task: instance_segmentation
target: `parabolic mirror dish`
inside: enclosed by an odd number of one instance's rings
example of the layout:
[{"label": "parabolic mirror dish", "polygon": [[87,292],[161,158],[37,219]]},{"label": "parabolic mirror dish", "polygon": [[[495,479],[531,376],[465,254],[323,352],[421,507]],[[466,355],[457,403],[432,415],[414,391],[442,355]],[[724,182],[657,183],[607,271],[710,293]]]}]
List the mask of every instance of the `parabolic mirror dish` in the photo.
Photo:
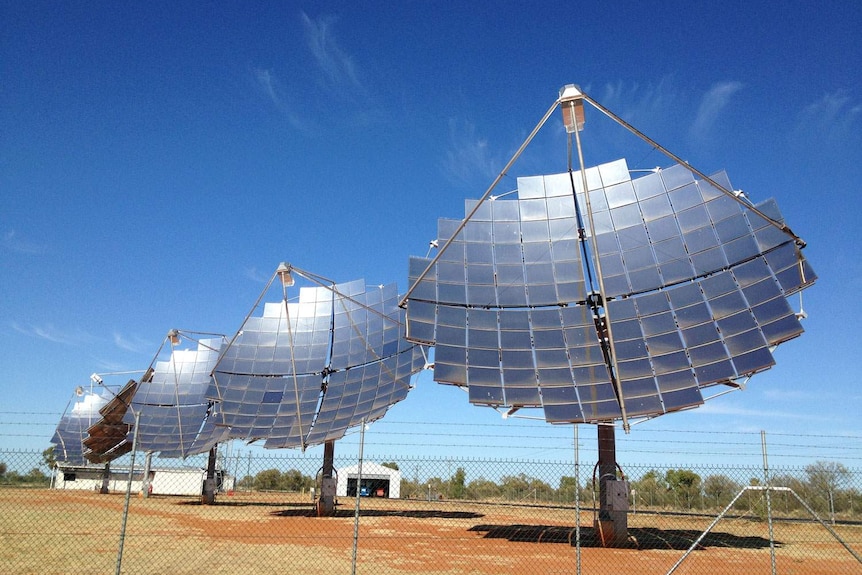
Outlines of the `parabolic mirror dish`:
[{"label": "parabolic mirror dish", "polygon": [[[581,171],[517,179],[517,198],[466,203],[467,221],[439,220],[437,244],[444,247],[436,260],[414,256],[410,262],[410,291],[406,300],[408,340],[434,345],[434,380],[467,388],[470,402],[512,412],[522,408],[540,408],[549,423],[608,422],[625,416],[650,417],[702,404],[704,387],[735,383],[774,364],[772,348],[804,331],[786,298],[813,283],[816,277],[793,238],[774,225],[783,218],[771,199],[752,209],[679,164],[633,180],[624,159],[585,170],[592,219],[588,218]],[[733,190],[724,172],[710,178],[727,190]],[[592,285],[603,284],[603,299]],[[602,277],[589,277],[597,268]]]},{"label": "parabolic mirror dish", "polygon": [[[170,336],[165,340],[171,343],[171,353],[167,359],[156,358],[147,376],[140,383],[131,401],[130,409],[125,413],[124,422],[133,425],[138,414],[138,449],[148,452],[159,452],[162,457],[186,457],[207,451],[214,445],[227,437],[228,429],[215,425],[214,404],[205,397],[211,383],[211,374],[225,342],[224,338],[206,338],[197,340],[194,349],[176,349]],[[174,331],[174,338],[179,340],[180,332]],[[182,332],[183,339],[192,339],[186,333]]]},{"label": "parabolic mirror dish", "polygon": [[119,389],[99,388],[98,392],[84,389],[79,387],[76,394],[70,402],[57,427],[51,441],[54,446],[56,460],[73,465],[85,465],[88,461],[84,455],[87,450],[84,445],[84,441],[88,436],[88,429],[101,419],[100,409],[105,406]]},{"label": "parabolic mirror dish", "polygon": [[[422,346],[405,340],[404,310],[398,307],[398,294],[395,285],[367,287],[363,280],[335,284],[283,264],[276,274],[284,283],[283,301],[263,303],[261,316],[248,317],[217,363],[208,397],[217,402],[221,424],[230,428],[230,436],[250,441],[264,440],[267,448],[304,447],[340,439],[349,428],[381,418],[390,406],[405,398],[410,388],[410,377],[424,367],[426,361]],[[288,274],[295,274],[320,284],[300,288],[298,301],[288,301],[287,291],[293,280]]]},{"label": "parabolic mirror dish", "polygon": [[[119,391],[112,395],[108,401],[99,410],[101,418],[97,421],[87,430],[88,436],[83,442],[85,447],[84,458],[93,463],[107,463],[133,450],[134,438],[134,425],[123,422],[130,403],[138,388],[139,381],[131,378]],[[152,370],[148,370],[140,381],[146,381]],[[95,378],[101,379],[94,373]]]}]

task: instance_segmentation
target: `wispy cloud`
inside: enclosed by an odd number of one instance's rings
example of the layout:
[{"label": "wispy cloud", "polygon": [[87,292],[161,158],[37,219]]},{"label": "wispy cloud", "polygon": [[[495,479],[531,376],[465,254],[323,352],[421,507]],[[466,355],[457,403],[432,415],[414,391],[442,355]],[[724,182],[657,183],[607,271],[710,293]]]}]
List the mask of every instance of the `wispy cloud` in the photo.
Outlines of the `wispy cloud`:
[{"label": "wispy cloud", "polygon": [[773,418],[818,421],[825,421],[830,418],[803,414],[793,411],[783,411],[763,409],[745,408],[723,404],[719,401],[716,400],[705,403],[699,410],[700,413],[713,415],[730,416],[741,416],[747,418]]},{"label": "wispy cloud", "polygon": [[817,100],[809,104],[802,109],[797,122],[797,130],[808,133],[816,133],[819,138],[840,139],[857,129],[862,115],[862,104],[854,102],[850,94],[844,89],[823,95]]},{"label": "wispy cloud", "polygon": [[[318,134],[327,124],[334,101],[342,102],[349,98],[353,104],[350,109],[350,122],[363,126],[374,119],[374,109],[368,109],[368,92],[361,78],[360,70],[352,54],[342,46],[335,33],[337,19],[330,16],[311,17],[304,12],[299,12],[303,34],[300,40],[311,55],[310,61],[306,58],[301,68],[283,70],[271,67],[253,67],[250,73],[257,94],[283,116],[293,128],[311,136]],[[357,97],[365,103],[364,107],[357,105]],[[342,114],[337,120],[342,123],[346,120]],[[287,61],[295,61],[294,57]]]},{"label": "wispy cloud", "polygon": [[306,13],[302,11],[301,16],[307,44],[320,69],[324,74],[331,85],[339,87],[347,86],[364,91],[357,67],[351,55],[340,46],[333,29],[336,20],[331,17],[310,18]]},{"label": "wispy cloud", "polygon": [[4,249],[15,253],[36,255],[45,253],[47,251],[45,245],[31,241],[21,237],[14,229],[3,230],[2,239],[2,243],[0,243]]},{"label": "wispy cloud", "polygon": [[822,394],[816,395],[810,392],[802,390],[797,390],[789,389],[785,387],[779,388],[770,388],[762,391],[763,396],[766,400],[773,401],[810,401],[818,397],[822,398]]},{"label": "wispy cloud", "polygon": [[[134,370],[138,369],[141,374],[146,370],[140,368],[140,364],[136,364],[131,366],[127,363],[119,363],[115,359],[97,358],[93,359],[94,363],[93,368],[95,372],[100,374],[105,378],[105,382],[109,384],[123,384],[122,378],[129,374],[138,373]],[[108,374],[113,374],[109,377],[118,378],[116,381],[108,379]],[[151,353],[156,350],[150,350]]]},{"label": "wispy cloud", "polygon": [[287,119],[291,126],[299,130],[306,132],[310,131],[309,122],[304,119],[302,114],[298,113],[289,96],[287,88],[273,70],[261,68],[255,68],[253,72],[255,84],[262,97]]},{"label": "wispy cloud", "polygon": [[275,84],[275,80],[272,71],[268,69],[262,69],[256,68],[254,71],[255,78],[258,86],[266,97],[276,106],[281,106],[281,100],[276,91]]},{"label": "wispy cloud", "polygon": [[[27,337],[65,346],[75,347],[80,346],[92,346],[103,347],[107,342],[105,338],[98,337],[79,329],[64,329],[51,323],[39,324],[24,324],[13,321],[9,323],[12,330]],[[112,337],[112,341],[116,347],[133,353],[149,354],[155,351],[154,343],[138,338],[125,336],[115,332]]]},{"label": "wispy cloud", "polygon": [[272,277],[272,273],[268,274],[261,273],[256,267],[252,267],[245,270],[245,276],[252,281],[256,283],[262,284],[266,284],[270,279]]},{"label": "wispy cloud", "polygon": [[694,121],[691,128],[691,135],[695,138],[700,138],[705,136],[709,132],[721,113],[729,103],[732,96],[742,89],[743,84],[737,81],[729,81],[715,84],[707,91],[702,98]]},{"label": "wispy cloud", "polygon": [[[679,128],[681,112],[691,108],[691,95],[680,87],[672,75],[666,75],[646,83],[627,81],[618,81],[604,84],[595,88],[587,87],[587,93],[593,94],[600,103],[643,132],[662,141],[680,140]],[[624,129],[606,129],[591,133],[599,144],[616,154],[628,149],[632,142],[632,136]],[[632,168],[653,167],[661,154],[657,154],[633,160]],[[587,118],[588,123],[599,121],[593,114]]]},{"label": "wispy cloud", "polygon": [[118,348],[135,353],[152,353],[155,351],[155,347],[152,342],[139,338],[125,336],[116,332],[113,335],[113,342]]},{"label": "wispy cloud", "polygon": [[26,336],[68,346],[81,345],[93,342],[94,338],[91,335],[79,330],[69,331],[61,329],[50,323],[38,325],[31,324],[27,325],[22,325],[16,322],[11,322],[10,325],[13,330]]},{"label": "wispy cloud", "polygon": [[665,76],[656,83],[643,85],[636,83],[625,83],[621,81],[606,84],[602,91],[602,104],[618,113],[622,118],[640,125],[655,120],[660,121],[668,115],[668,111],[676,107],[681,97],[671,76]]},{"label": "wispy cloud", "polygon": [[449,120],[449,146],[446,152],[445,167],[448,174],[451,178],[461,183],[473,183],[478,180],[486,181],[495,177],[499,170],[499,162],[491,155],[487,140],[477,135],[475,126],[468,121]]}]

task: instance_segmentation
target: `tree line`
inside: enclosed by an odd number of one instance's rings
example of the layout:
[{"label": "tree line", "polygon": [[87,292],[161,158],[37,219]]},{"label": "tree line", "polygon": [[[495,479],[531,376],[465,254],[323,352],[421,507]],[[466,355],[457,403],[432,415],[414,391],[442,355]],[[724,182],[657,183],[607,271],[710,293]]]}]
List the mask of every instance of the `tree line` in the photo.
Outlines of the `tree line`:
[{"label": "tree line", "polygon": [[[739,482],[723,474],[710,474],[703,478],[692,470],[682,469],[670,469],[662,473],[655,470],[648,471],[637,480],[631,482],[631,494],[630,499],[635,507],[684,510],[684,511],[717,510],[727,507],[746,485],[759,486],[763,484],[763,477],[750,477],[746,482]],[[855,516],[862,512],[862,493],[857,485],[850,484],[854,476],[842,463],[819,461],[805,467],[803,476],[778,473],[770,477],[770,486],[789,488],[816,512],[825,516],[836,515]],[[776,491],[772,493],[772,505],[776,512],[796,515],[807,513],[802,503],[788,492]],[[736,500],[733,508],[738,511],[748,511],[760,516],[766,515],[765,500],[761,491],[753,490],[745,493]]]},{"label": "tree line", "polygon": [[248,475],[241,479],[237,484],[237,488],[243,490],[301,492],[305,492],[315,485],[315,479],[302,473],[294,468],[283,472],[275,468],[271,468],[258,472],[255,476]]},{"label": "tree line", "polygon": [[[470,478],[464,467],[459,466],[449,477],[435,476],[425,480],[402,478],[400,488],[401,498],[525,502],[556,504],[574,504],[576,498],[587,507],[598,499],[597,486],[589,480],[579,482],[574,476],[561,476],[555,486],[542,479],[522,473],[506,475],[494,480],[481,476]],[[702,477],[692,469],[675,468],[663,470],[650,469],[636,478],[629,478],[629,499],[632,510],[716,511],[727,507],[746,485],[761,486],[762,477],[735,478],[723,473],[713,473]],[[854,481],[857,477],[842,463],[819,461],[805,467],[802,474],[778,473],[769,478],[771,486],[791,488],[809,507],[822,516],[857,516],[862,513],[862,491]],[[235,487],[239,490],[305,492],[316,486],[316,479],[292,468],[286,471],[270,468],[239,479]],[[55,453],[52,446],[42,452],[42,466],[34,467],[25,473],[9,469],[5,462],[0,461],[0,485],[49,486],[51,477],[40,467],[55,468]],[[734,510],[765,516],[765,503],[762,491],[751,490],[739,497],[734,504]],[[775,512],[796,515],[805,514],[805,508],[795,497],[777,490],[771,499]],[[382,462],[383,466],[399,470],[398,462]],[[746,469],[739,473],[751,473]]]},{"label": "tree line", "polygon": [[50,485],[50,477],[37,467],[32,468],[29,472],[23,474],[13,470],[9,471],[6,462],[0,462],[0,485],[44,487]]},{"label": "tree line", "polygon": [[[495,481],[482,476],[470,479],[465,468],[458,466],[448,478],[436,476],[423,480],[402,478],[400,486],[401,497],[409,499],[430,499],[491,501],[555,504],[574,504],[576,495],[582,505],[591,506],[598,498],[598,486],[591,481],[579,481],[573,476],[561,476],[556,487],[542,479],[522,473],[503,476]],[[693,512],[721,510],[730,504],[746,485],[761,485],[763,478],[753,477],[740,481],[725,474],[710,474],[703,477],[691,469],[675,468],[661,471],[652,468],[629,482],[629,500],[631,510],[669,510]],[[804,468],[804,475],[777,474],[769,479],[772,486],[790,488],[819,514],[853,516],[862,513],[862,493],[857,485],[852,485],[853,474],[841,463],[819,461]],[[240,490],[306,492],[316,485],[316,479],[295,469],[284,471],[272,468],[242,478],[236,486]],[[739,497],[734,505],[736,511],[765,516],[765,504],[762,491],[751,490]],[[798,514],[804,512],[804,507],[795,497],[777,490],[772,497],[774,511],[779,513]],[[398,463],[385,461],[384,466],[399,470]]]}]

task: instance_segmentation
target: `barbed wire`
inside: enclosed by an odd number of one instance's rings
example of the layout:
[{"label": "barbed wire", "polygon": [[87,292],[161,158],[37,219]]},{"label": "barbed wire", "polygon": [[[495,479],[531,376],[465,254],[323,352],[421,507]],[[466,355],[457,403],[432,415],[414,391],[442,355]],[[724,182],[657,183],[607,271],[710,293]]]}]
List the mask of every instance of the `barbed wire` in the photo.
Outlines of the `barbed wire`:
[{"label": "barbed wire", "polygon": [[[507,429],[516,428],[537,429],[537,424],[522,423],[512,420],[497,423],[471,422],[413,421],[383,419],[373,422],[376,427],[394,425],[425,426],[455,428],[463,427],[472,429],[477,427]],[[684,434],[731,436],[746,436],[760,440],[760,431],[736,431],[693,429],[649,428],[639,428],[637,435],[673,433],[677,435]],[[768,432],[767,437],[789,437],[843,439],[855,439],[862,440],[862,435],[850,434],[820,434],[802,433]],[[43,412],[31,411],[0,411],[0,416],[6,415],[19,416],[49,416],[58,418],[62,416],[62,412],[47,411]],[[27,421],[0,421],[0,425],[57,425],[54,421],[43,422]],[[629,436],[625,436],[627,441],[652,441]],[[559,429],[564,426],[548,426],[549,429]],[[582,428],[592,427],[592,424],[581,424]],[[547,439],[546,435],[539,436],[525,436]]]},{"label": "barbed wire", "polygon": [[0,411],[0,415],[43,415],[56,417],[60,417],[64,414],[61,412],[32,412],[10,411]]},{"label": "barbed wire", "polygon": [[[542,426],[540,422],[510,420],[497,422],[468,422],[410,421],[396,419],[374,421],[372,441],[367,447],[373,450],[377,447],[427,453],[444,450],[453,452],[479,450],[495,453],[511,452],[519,457],[544,455],[558,457],[575,449],[573,436],[560,433],[561,426]],[[762,433],[757,431],[650,428],[639,429],[637,434],[617,436],[617,449],[621,458],[636,459],[643,456],[665,459],[676,457],[692,460],[713,457],[727,458],[729,463],[762,455]],[[774,460],[807,461],[830,459],[852,462],[862,461],[862,435],[842,434],[770,432],[766,434],[769,457]],[[0,438],[6,444],[14,444],[16,439],[49,441],[57,422],[32,420],[36,416],[58,416],[56,412],[18,411],[0,411]],[[346,447],[355,445],[359,440],[358,427],[351,430],[338,442]],[[578,440],[578,449],[592,454],[596,448],[588,434]],[[583,424],[581,429],[589,429],[593,425]],[[410,426],[406,432],[402,426]]]},{"label": "barbed wire", "polygon": [[[536,429],[538,424],[517,423],[511,420],[498,423],[470,422],[411,421],[406,421],[384,419],[374,422],[374,426],[395,425],[406,425],[417,426],[421,425],[455,427],[486,427],[509,428],[527,428]],[[637,436],[649,433],[661,433],[711,435],[736,435],[756,437],[759,441],[761,431],[737,431],[671,428],[670,428],[638,428]],[[858,439],[862,440],[862,435],[836,433],[832,434],[821,434],[774,432],[767,432],[767,437],[777,436],[790,437]],[[554,425],[548,427],[552,429],[561,429],[569,426]],[[578,424],[583,428],[589,428],[594,424]]]}]

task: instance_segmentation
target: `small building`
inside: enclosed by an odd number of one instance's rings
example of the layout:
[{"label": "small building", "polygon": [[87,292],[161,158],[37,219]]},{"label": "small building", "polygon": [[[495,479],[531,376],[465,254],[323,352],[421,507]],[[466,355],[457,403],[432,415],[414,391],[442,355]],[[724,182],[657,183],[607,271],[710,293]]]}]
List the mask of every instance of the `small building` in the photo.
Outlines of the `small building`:
[{"label": "small building", "polygon": [[[150,493],[157,495],[171,495],[198,496],[202,494],[204,482],[206,478],[206,470],[196,467],[178,467],[174,468],[158,468],[150,469]],[[55,489],[100,491],[105,479],[105,468],[101,466],[75,466],[61,464],[56,469],[53,484]],[[107,480],[108,490],[112,492],[125,492],[129,474],[128,468],[109,468]],[[234,476],[228,476],[223,470],[216,470],[216,481],[219,491],[232,491],[234,487]],[[141,492],[143,488],[143,469],[135,469],[132,479],[132,492]]]},{"label": "small building", "polygon": [[401,471],[373,463],[362,463],[361,485],[357,485],[359,478],[359,472],[358,465],[337,469],[337,477],[336,496],[341,497],[356,497],[358,487],[361,496],[388,498],[400,498]]}]

